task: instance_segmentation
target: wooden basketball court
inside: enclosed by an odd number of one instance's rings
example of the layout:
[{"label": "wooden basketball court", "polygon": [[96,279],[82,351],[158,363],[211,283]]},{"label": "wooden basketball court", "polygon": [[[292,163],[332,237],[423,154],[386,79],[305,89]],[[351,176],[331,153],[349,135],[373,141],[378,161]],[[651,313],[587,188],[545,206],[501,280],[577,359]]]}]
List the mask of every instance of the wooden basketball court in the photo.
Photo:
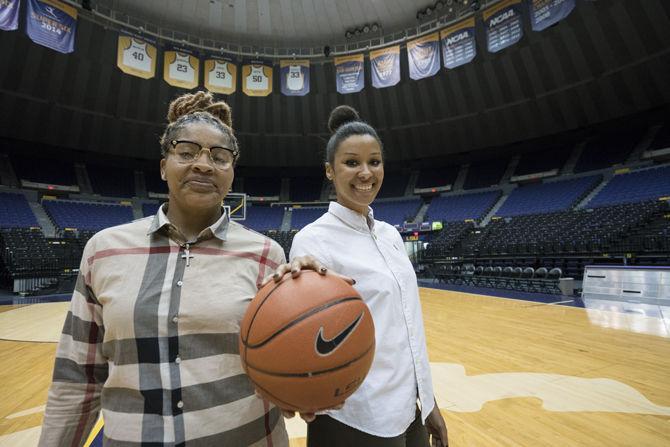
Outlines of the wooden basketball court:
[{"label": "wooden basketball court", "polygon": [[[450,446],[670,446],[670,316],[659,305],[654,312],[603,308],[585,309],[422,288],[421,293],[429,352],[438,403],[450,429]],[[57,341],[68,303],[47,303],[27,306],[0,306],[0,447],[31,447],[37,444]],[[305,425],[295,418],[287,422],[292,446],[305,446]]]}]

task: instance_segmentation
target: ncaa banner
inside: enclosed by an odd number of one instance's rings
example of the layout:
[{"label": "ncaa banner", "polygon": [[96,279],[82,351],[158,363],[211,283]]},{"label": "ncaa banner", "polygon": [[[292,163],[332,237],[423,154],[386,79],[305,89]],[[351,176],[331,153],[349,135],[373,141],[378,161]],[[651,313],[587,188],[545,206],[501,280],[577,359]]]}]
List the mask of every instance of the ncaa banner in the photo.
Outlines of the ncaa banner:
[{"label": "ncaa banner", "polygon": [[400,80],[400,65],[399,61],[400,51],[400,45],[369,52],[371,71],[372,85],[376,88],[386,88],[397,84]]},{"label": "ncaa banner", "polygon": [[282,94],[289,96],[303,96],[309,93],[310,89],[310,65],[309,60],[280,60],[280,70],[281,90]]},{"label": "ncaa banner", "polygon": [[273,68],[270,61],[253,60],[248,62],[242,66],[242,89],[245,94],[249,96],[262,97],[267,96],[272,92],[273,82]]},{"label": "ncaa banner", "polygon": [[470,62],[476,57],[475,24],[475,19],[473,17],[463,21],[441,31],[440,34],[442,45],[444,68],[452,69]]},{"label": "ncaa banner", "polygon": [[14,30],[18,29],[18,18],[19,12],[20,0],[0,0],[0,29],[7,31]]},{"label": "ncaa banner", "polygon": [[486,29],[487,43],[488,51],[493,53],[498,52],[516,43],[522,38],[523,34],[521,15],[521,0],[504,0],[489,8],[483,12],[483,17]]},{"label": "ncaa banner", "polygon": [[409,68],[409,74],[411,79],[416,80],[429,77],[434,75],[438,72],[440,67],[439,42],[439,37],[437,32],[429,35],[407,42],[407,52]]},{"label": "ncaa banner", "polygon": [[359,53],[358,55],[339,57],[334,57],[334,62],[336,73],[336,81],[337,91],[341,94],[345,94],[359,92],[364,88],[364,55]]},{"label": "ncaa banner", "polygon": [[566,18],[571,13],[575,6],[575,0],[531,0],[530,5],[531,23],[533,31],[541,31],[549,27]]},{"label": "ncaa banner", "polygon": [[145,79],[150,79],[154,77],[156,73],[157,49],[154,41],[123,31],[118,35],[117,58],[117,67],[123,72],[127,74]]},{"label": "ncaa banner", "polygon": [[229,56],[211,56],[206,59],[204,63],[204,83],[207,90],[213,93],[229,95],[236,91],[237,79],[237,66]]},{"label": "ncaa banner", "polygon": [[183,48],[174,47],[164,53],[164,80],[170,85],[186,89],[192,89],[198,86],[199,82],[199,59],[195,56],[191,50]]},{"label": "ncaa banner", "polygon": [[57,0],[28,0],[26,19],[26,31],[31,40],[36,43],[62,53],[70,53],[74,51],[74,44],[77,20],[77,12],[75,8]]}]

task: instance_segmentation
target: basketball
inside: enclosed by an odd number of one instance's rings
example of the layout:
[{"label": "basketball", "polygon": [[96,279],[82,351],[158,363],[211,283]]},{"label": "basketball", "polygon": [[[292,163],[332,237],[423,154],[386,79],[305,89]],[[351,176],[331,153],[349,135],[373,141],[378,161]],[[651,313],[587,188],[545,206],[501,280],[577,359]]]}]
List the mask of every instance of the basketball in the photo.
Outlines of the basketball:
[{"label": "basketball", "polygon": [[286,277],[280,283],[271,282],[263,287],[251,302],[241,322],[239,345],[242,365],[260,394],[281,408],[304,412],[314,412],[334,407],[344,402],[362,383],[373,361],[375,349],[374,325],[369,309],[354,288],[340,278],[328,275],[323,276],[311,271],[304,271],[296,278]]}]

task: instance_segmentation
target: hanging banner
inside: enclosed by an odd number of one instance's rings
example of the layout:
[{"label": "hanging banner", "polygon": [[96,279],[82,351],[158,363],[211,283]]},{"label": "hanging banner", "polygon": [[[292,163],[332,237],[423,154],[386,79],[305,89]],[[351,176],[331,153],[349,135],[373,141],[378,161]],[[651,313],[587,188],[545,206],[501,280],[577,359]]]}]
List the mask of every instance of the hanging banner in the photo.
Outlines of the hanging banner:
[{"label": "hanging banner", "polygon": [[280,60],[280,72],[281,90],[282,94],[289,96],[304,96],[310,92],[310,65],[309,60]]},{"label": "hanging banner", "polygon": [[242,89],[245,95],[259,97],[267,96],[272,92],[273,82],[273,70],[271,62],[258,60],[254,60],[246,63],[242,68]]},{"label": "hanging banner", "polygon": [[237,79],[237,66],[229,56],[211,56],[206,59],[204,63],[204,81],[206,89],[213,93],[217,93],[229,95],[236,91]]},{"label": "hanging banner", "polygon": [[549,27],[566,18],[571,13],[575,6],[575,0],[531,0],[530,5],[531,24],[533,31],[541,31]]},{"label": "hanging banner", "polygon": [[145,79],[150,79],[154,77],[156,72],[157,50],[154,41],[123,31],[118,35],[117,56],[117,65],[120,70],[127,74]]},{"label": "hanging banner", "polygon": [[199,82],[199,60],[190,49],[174,47],[164,52],[164,80],[170,85],[186,89],[192,89],[198,86]]},{"label": "hanging banner", "polygon": [[400,65],[399,61],[400,53],[400,45],[371,51],[369,55],[370,59],[372,84],[374,88],[386,88],[397,84],[400,80]]},{"label": "hanging banner", "polygon": [[73,7],[57,0],[28,0],[27,6],[26,23],[26,31],[31,40],[36,43],[54,50],[65,54],[73,52],[74,48],[77,19],[77,10]]},{"label": "hanging banner", "polygon": [[472,17],[443,30],[440,33],[443,55],[443,61],[445,68],[452,69],[470,62],[476,57],[475,24],[475,19]]},{"label": "hanging banner", "polygon": [[486,29],[487,43],[488,52],[498,52],[518,42],[523,37],[522,21],[521,0],[504,0],[487,9],[483,12],[483,16]]},{"label": "hanging banner", "polygon": [[439,36],[437,32],[411,41],[407,42],[407,52],[410,78],[416,80],[429,77],[434,75],[439,71],[440,65]]},{"label": "hanging banner", "polygon": [[364,56],[362,53],[357,55],[340,57],[334,57],[334,62],[336,73],[336,81],[337,91],[342,94],[354,93],[362,90],[364,86]]},{"label": "hanging banner", "polygon": [[0,0],[0,29],[7,31],[16,30],[18,27],[18,20],[19,12],[20,0]]}]

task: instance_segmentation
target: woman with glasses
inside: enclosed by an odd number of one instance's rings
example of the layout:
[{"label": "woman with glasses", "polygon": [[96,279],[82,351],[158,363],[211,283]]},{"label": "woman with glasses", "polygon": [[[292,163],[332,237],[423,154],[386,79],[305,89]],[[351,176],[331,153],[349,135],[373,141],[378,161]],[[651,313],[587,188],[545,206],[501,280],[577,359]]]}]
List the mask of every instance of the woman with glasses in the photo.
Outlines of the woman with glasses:
[{"label": "woman with glasses", "polygon": [[279,266],[278,274],[310,267],[325,275],[325,269],[310,257],[303,257],[286,266],[283,251],[277,243],[232,221],[222,208],[222,201],[232,186],[239,147],[232,128],[231,111],[226,102],[215,102],[208,92],[183,95],[169,104],[168,124],[160,140],[162,155],[160,171],[169,188],[169,200],[152,216],[96,233],[85,246],[77,283],[56,355],[55,366],[39,446],[83,446],[102,409],[105,445],[287,446],[288,440],[280,410],[257,396],[241,367],[238,350],[239,322],[261,283]]}]

